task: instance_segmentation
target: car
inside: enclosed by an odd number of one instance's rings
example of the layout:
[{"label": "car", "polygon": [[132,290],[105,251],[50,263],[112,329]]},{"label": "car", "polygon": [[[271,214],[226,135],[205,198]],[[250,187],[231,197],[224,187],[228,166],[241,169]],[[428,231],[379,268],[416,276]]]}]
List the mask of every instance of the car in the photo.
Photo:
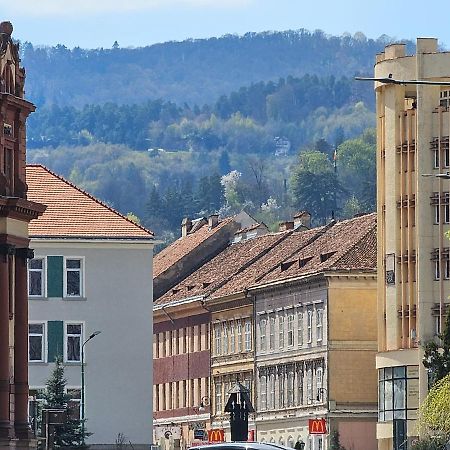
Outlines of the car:
[{"label": "car", "polygon": [[248,441],[244,442],[221,442],[195,446],[195,450],[292,450],[292,448],[277,444],[273,443],[263,443],[257,442]]}]

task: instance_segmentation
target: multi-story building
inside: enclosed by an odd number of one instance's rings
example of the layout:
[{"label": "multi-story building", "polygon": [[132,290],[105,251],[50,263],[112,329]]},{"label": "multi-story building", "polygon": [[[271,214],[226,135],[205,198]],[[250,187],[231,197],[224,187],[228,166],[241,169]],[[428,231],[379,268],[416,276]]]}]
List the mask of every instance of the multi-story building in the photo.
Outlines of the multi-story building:
[{"label": "multi-story building", "polygon": [[[293,235],[279,245],[292,249],[291,254],[260,277],[249,290],[254,299],[256,323],[255,367],[257,379],[256,427],[258,440],[294,447],[295,443],[305,443],[305,450],[320,450],[329,448],[329,433],[333,430],[339,431],[341,444],[346,448],[376,450],[375,430],[377,393],[375,364],[376,342],[376,227],[375,213]],[[325,420],[328,434],[312,436],[309,432],[310,419]]]},{"label": "multi-story building", "polygon": [[0,447],[25,447],[33,446],[32,436],[27,417],[28,399],[27,341],[28,313],[27,284],[27,261],[32,253],[29,249],[28,223],[44,211],[45,207],[27,199],[27,189],[25,177],[26,143],[26,131],[25,126],[28,115],[34,111],[34,106],[24,99],[25,70],[19,66],[18,45],[14,44],[11,37],[13,28],[10,22],[1,22],[0,27]]},{"label": "multi-story building", "polygon": [[[161,442],[171,445],[164,435],[165,429],[181,439],[180,446],[192,445],[202,436],[194,431],[200,428],[224,429],[226,441],[230,439],[229,414],[224,412],[230,389],[237,380],[249,388],[256,411],[249,419],[250,438],[294,446],[297,441],[307,444],[306,450],[326,449],[329,441],[320,437],[310,438],[308,431],[308,419],[325,419],[331,428],[339,430],[342,444],[349,448],[377,448],[375,435],[377,388],[375,364],[376,342],[376,222],[373,214],[309,230],[303,225],[304,217],[282,224],[282,231],[254,236],[252,228],[236,233],[232,245],[175,286],[155,303],[155,332],[164,323],[165,329],[157,337],[160,359],[155,360],[155,380],[158,372],[159,385],[155,386],[155,397],[164,398],[162,407],[155,411],[156,423],[161,429]],[[187,355],[186,345],[181,353],[177,338],[180,328],[201,317],[209,332],[209,347],[193,347],[194,352]],[[186,398],[190,404],[182,409],[176,401]]]},{"label": "multi-story building", "polygon": [[[26,170],[29,198],[47,205],[45,213],[30,226],[31,244],[34,250],[34,258],[29,261],[29,326],[29,350],[28,359],[31,397],[35,396],[45,385],[53,369],[56,356],[62,358],[67,380],[67,388],[74,398],[72,406],[81,400],[81,369],[83,345],[85,381],[84,411],[87,432],[93,433],[85,441],[90,445],[115,445],[119,434],[134,447],[147,446],[152,442],[152,276],[152,255],[154,240],[152,232],[134,223],[43,166],[31,165]],[[98,331],[102,332],[94,340],[86,342],[91,335]]]},{"label": "multi-story building", "polygon": [[[428,377],[422,362],[424,344],[435,337],[443,327],[450,289],[450,264],[448,239],[444,235],[450,224],[449,181],[423,174],[438,174],[449,170],[450,162],[449,138],[450,134],[449,86],[420,84],[387,84],[375,82],[377,112],[377,151],[378,279],[378,345],[377,366],[379,374],[379,413],[377,431],[380,449],[399,448],[417,434],[418,408],[428,392]],[[418,38],[415,55],[407,56],[403,44],[388,46],[376,59],[375,76],[405,80],[450,81],[450,52],[438,52],[437,39]]]}]

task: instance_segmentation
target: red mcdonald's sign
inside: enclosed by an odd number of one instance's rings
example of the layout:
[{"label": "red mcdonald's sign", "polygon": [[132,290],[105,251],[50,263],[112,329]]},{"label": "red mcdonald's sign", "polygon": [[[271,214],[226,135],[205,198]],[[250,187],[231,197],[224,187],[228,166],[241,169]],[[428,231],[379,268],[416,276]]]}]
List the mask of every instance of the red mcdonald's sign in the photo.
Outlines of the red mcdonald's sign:
[{"label": "red mcdonald's sign", "polygon": [[309,419],[309,434],[326,434],[327,432],[326,425],[326,421],[323,417],[322,419]]},{"label": "red mcdonald's sign", "polygon": [[224,442],[225,440],[225,436],[224,429],[212,429],[208,430],[208,441],[211,442]]}]

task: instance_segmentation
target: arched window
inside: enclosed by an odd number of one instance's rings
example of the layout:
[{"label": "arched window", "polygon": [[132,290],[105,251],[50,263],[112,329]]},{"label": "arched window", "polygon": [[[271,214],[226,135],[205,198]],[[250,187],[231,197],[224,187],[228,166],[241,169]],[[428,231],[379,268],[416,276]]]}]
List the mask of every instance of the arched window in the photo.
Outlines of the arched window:
[{"label": "arched window", "polygon": [[274,444],[275,442],[275,440],[272,436],[270,439],[270,443]]},{"label": "arched window", "polygon": [[285,443],[284,438],[281,436],[279,439],[279,445],[283,445],[284,447]]},{"label": "arched window", "polygon": [[7,64],[4,69],[2,79],[3,77],[4,82],[4,86],[3,90],[4,92],[14,94],[14,81],[11,69],[9,64]]},{"label": "arched window", "polygon": [[293,448],[294,448],[295,444],[294,439],[292,436],[289,436],[288,439],[288,447]]}]

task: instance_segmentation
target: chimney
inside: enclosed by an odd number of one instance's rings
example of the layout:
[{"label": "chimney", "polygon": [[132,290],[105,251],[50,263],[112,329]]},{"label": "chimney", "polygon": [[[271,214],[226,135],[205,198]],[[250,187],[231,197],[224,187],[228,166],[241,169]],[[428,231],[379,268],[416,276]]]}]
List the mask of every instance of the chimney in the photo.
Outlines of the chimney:
[{"label": "chimney", "polygon": [[219,222],[219,215],[217,214],[213,214],[209,216],[208,221],[209,230],[210,230],[217,226]]},{"label": "chimney", "polygon": [[183,219],[181,225],[181,235],[182,237],[186,237],[192,227],[192,222],[190,218],[187,217]]},{"label": "chimney", "polygon": [[311,215],[309,212],[305,211],[301,211],[295,215],[294,216],[294,228],[297,228],[301,226],[309,229],[311,225]]},{"label": "chimney", "polygon": [[292,221],[286,221],[284,222],[280,222],[279,225],[279,231],[281,232],[289,230],[292,230],[294,227],[294,222]]}]

